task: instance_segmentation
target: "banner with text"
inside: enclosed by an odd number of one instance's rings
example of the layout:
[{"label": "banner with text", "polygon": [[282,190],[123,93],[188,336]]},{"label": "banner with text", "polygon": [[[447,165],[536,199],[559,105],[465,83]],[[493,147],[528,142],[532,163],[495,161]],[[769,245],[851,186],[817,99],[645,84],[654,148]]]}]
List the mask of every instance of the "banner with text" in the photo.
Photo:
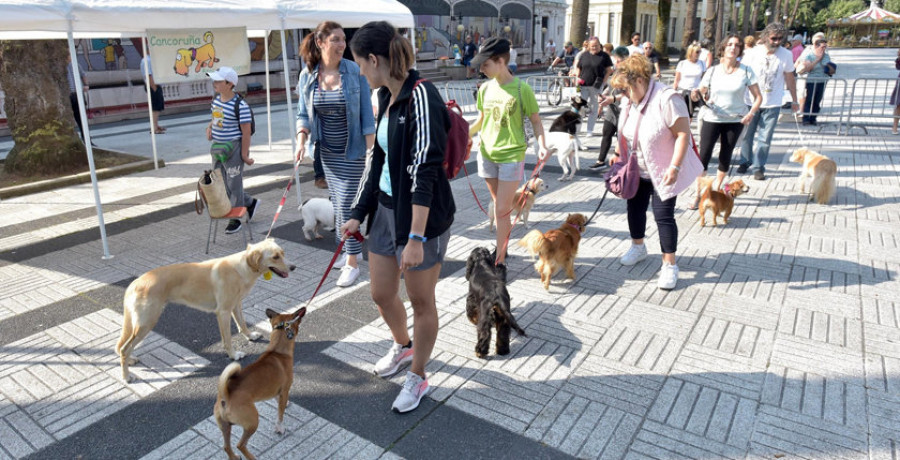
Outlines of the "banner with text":
[{"label": "banner with text", "polygon": [[156,83],[174,83],[208,78],[206,74],[224,66],[232,67],[238,75],[248,74],[250,70],[250,54],[246,28],[199,29],[168,29],[148,30],[147,34],[154,79]]}]

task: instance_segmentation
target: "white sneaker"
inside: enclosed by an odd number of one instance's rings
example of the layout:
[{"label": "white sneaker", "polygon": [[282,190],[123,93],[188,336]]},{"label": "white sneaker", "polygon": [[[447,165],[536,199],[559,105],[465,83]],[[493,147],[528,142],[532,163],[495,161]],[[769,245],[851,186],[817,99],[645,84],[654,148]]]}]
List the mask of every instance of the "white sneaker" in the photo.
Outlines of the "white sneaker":
[{"label": "white sneaker", "polygon": [[668,264],[667,262],[663,262],[658,281],[658,289],[671,290],[675,288],[677,283],[679,270],[678,265]]},{"label": "white sneaker", "polygon": [[374,373],[382,377],[387,377],[396,373],[403,366],[411,362],[413,358],[413,351],[412,346],[406,347],[398,343],[394,343],[386,355],[377,362],[374,367]]},{"label": "white sneaker", "polygon": [[360,275],[360,271],[358,267],[353,267],[348,265],[344,265],[341,271],[339,278],[336,283],[337,286],[342,287],[347,287],[353,285],[359,276]]},{"label": "white sneaker", "polygon": [[407,371],[406,375],[406,379],[400,392],[392,404],[392,410],[399,413],[403,413],[408,412],[417,408],[421,400],[427,393],[429,388],[427,380],[414,373]]},{"label": "white sneaker", "polygon": [[648,255],[646,247],[644,244],[636,245],[637,244],[632,244],[628,251],[619,260],[621,264],[627,266],[631,266],[645,259]]},{"label": "white sneaker", "polygon": [[345,251],[336,261],[332,268],[333,269],[341,269],[347,264],[348,256],[348,255]]}]

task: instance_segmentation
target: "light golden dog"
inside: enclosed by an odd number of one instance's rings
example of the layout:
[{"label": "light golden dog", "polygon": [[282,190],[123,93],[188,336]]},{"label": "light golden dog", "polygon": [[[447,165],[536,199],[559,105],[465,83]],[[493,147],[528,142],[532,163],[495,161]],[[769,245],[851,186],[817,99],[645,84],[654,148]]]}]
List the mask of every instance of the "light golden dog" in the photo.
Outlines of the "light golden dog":
[{"label": "light golden dog", "polygon": [[286,262],[283,250],[272,238],[249,246],[245,251],[224,257],[200,262],[168,265],[151,270],[133,281],[126,290],[123,301],[124,307],[124,316],[122,333],[115,349],[121,361],[122,377],[125,382],[132,380],[127,367],[137,362],[130,354],[155,326],[168,302],[181,304],[207,312],[216,314],[224,348],[228,356],[235,361],[246,355],[232,349],[230,317],[234,319],[240,333],[250,340],[257,340],[261,334],[249,330],[242,315],[242,302],[260,276],[269,271],[284,279],[296,267]]},{"label": "light golden dog", "polygon": [[806,193],[806,178],[811,176],[812,180],[810,186],[810,202],[814,199],[819,204],[825,204],[829,202],[834,195],[836,190],[836,183],[835,178],[837,171],[837,167],[834,161],[823,155],[806,148],[799,148],[792,153],[790,161],[802,164],[801,172],[798,180],[801,188],[801,193]]},{"label": "light golden dog", "polygon": [[714,176],[697,178],[701,189],[701,197],[698,210],[700,217],[700,222],[701,226],[705,226],[705,215],[707,209],[711,209],[713,216],[712,218],[713,226],[718,226],[717,218],[724,211],[723,224],[727,224],[733,209],[735,198],[745,193],[749,192],[749,187],[742,180],[738,179],[726,184],[721,190],[713,190],[713,186]]},{"label": "light golden dog", "polygon": [[197,63],[194,72],[197,73],[204,67],[213,68],[215,63],[219,62],[213,42],[214,37],[212,32],[208,31],[204,34],[203,40],[206,43],[198,48],[177,49],[174,66],[175,73],[182,76],[188,76],[192,64]]},{"label": "light golden dog", "polygon": [[284,434],[283,418],[293,380],[294,350],[301,320],[307,312],[305,306],[296,312],[288,314],[280,314],[270,309],[265,311],[272,327],[270,342],[265,351],[257,360],[243,370],[239,363],[233,363],[226,367],[218,380],[218,394],[214,409],[214,417],[223,435],[225,452],[231,460],[241,459],[231,448],[231,425],[240,425],[243,429],[243,434],[236,447],[249,459],[255,459],[246,446],[258,427],[260,417],[254,403],[278,397],[278,418],[274,431],[279,434]]},{"label": "light golden dog", "polygon": [[[530,227],[528,220],[530,211],[534,204],[536,196],[541,192],[549,188],[541,178],[537,177],[528,181],[517,189],[511,215],[514,216],[521,212],[521,220],[526,228]],[[492,233],[495,229],[495,203],[492,201],[489,208],[489,228]]]},{"label": "light golden dog", "polygon": [[532,230],[521,239],[517,244],[528,249],[532,256],[537,255],[539,260],[535,263],[535,268],[541,276],[541,281],[545,289],[549,291],[550,280],[560,269],[565,268],[568,279],[575,279],[574,263],[581,237],[586,225],[587,219],[582,213],[568,214],[565,222],[559,228],[542,233],[538,230]]}]

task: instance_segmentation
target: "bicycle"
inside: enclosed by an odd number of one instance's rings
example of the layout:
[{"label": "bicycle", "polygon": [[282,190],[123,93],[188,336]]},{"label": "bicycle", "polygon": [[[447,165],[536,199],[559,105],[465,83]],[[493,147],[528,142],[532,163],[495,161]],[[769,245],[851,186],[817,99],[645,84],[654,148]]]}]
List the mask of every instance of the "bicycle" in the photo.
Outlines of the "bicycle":
[{"label": "bicycle", "polygon": [[553,79],[548,86],[545,95],[546,101],[550,106],[555,107],[559,105],[562,100],[563,92],[563,88],[572,86],[573,83],[567,78],[570,70],[566,65],[562,67],[553,67],[549,68],[544,72],[547,74],[554,74],[559,77],[566,77]]}]

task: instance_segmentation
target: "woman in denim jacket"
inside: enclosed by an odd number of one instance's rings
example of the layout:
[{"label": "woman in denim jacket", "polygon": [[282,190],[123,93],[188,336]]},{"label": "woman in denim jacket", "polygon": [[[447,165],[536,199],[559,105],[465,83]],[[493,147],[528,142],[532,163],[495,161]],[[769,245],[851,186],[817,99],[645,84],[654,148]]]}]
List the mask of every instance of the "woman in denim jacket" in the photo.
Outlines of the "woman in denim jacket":
[{"label": "woman in denim jacket", "polygon": [[[326,21],[319,24],[313,33],[304,38],[300,48],[306,66],[301,72],[298,85],[300,89],[297,118],[298,146],[297,159],[302,160],[306,155],[307,141],[313,146],[315,155],[321,157],[334,210],[335,225],[338,229],[349,219],[353,201],[365,168],[366,153],[371,150],[374,143],[375,126],[369,85],[355,62],[341,58],[347,45],[341,25],[331,21]],[[344,256],[333,266],[342,270],[336,285],[343,287],[352,285],[359,276],[358,257],[362,250],[361,244],[350,238],[346,243]],[[336,242],[340,242],[342,235],[335,233]]]}]

